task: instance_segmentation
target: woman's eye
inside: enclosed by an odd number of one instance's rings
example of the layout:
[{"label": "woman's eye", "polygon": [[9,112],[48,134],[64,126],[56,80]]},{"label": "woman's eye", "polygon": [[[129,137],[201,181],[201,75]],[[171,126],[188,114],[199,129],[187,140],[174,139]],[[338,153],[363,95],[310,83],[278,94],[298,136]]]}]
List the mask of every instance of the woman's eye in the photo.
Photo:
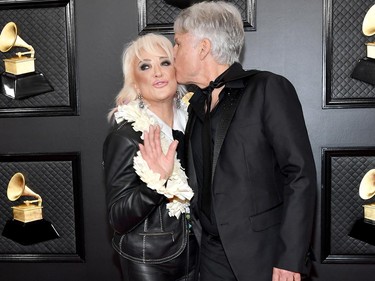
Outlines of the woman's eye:
[{"label": "woman's eye", "polygon": [[170,66],[171,65],[171,61],[170,60],[166,60],[162,62],[161,65],[166,66]]},{"label": "woman's eye", "polygon": [[150,65],[148,64],[142,64],[141,63],[140,68],[142,71],[146,70],[150,68]]}]

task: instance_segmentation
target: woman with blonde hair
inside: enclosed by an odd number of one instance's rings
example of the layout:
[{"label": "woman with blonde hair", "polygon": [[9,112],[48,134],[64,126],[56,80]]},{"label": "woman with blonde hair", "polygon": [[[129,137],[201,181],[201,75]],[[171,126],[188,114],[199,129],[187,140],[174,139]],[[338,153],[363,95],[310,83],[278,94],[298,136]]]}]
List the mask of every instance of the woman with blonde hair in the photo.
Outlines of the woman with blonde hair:
[{"label": "woman with blonde hair", "polygon": [[[112,244],[120,257],[123,279],[129,281],[161,281],[194,280],[195,265],[197,246],[189,221],[189,206],[193,193],[188,184],[184,169],[183,145],[185,126],[187,119],[186,105],[180,101],[183,88],[176,83],[173,59],[173,46],[167,37],[155,34],[148,34],[139,37],[127,46],[123,54],[123,63],[124,85],[116,99],[116,107],[111,111],[110,118],[113,122],[113,128],[107,137],[103,146],[103,160],[108,214],[109,222],[114,231]],[[166,151],[170,144],[177,148],[177,155],[169,152],[168,157],[174,157],[174,168],[168,176],[155,173],[148,166],[139,151],[139,146],[143,144],[144,135],[148,133],[150,126],[160,135],[162,148]]]}]

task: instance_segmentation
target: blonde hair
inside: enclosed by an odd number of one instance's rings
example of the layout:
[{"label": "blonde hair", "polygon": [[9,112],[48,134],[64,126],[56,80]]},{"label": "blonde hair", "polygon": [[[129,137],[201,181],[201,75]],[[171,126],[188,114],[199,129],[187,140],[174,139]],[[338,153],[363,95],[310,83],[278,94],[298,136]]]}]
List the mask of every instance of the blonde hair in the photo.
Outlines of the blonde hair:
[{"label": "blonde hair", "polygon": [[108,118],[110,119],[116,110],[117,106],[129,103],[137,98],[138,94],[134,86],[135,85],[134,64],[137,59],[141,60],[140,52],[143,51],[147,52],[153,55],[160,55],[160,48],[164,51],[172,63],[173,61],[173,46],[170,40],[165,36],[153,33],[149,33],[145,35],[140,36],[135,40],[127,44],[123,52],[122,57],[122,65],[123,75],[124,81],[123,86],[116,97],[115,102],[116,107],[110,111]]}]

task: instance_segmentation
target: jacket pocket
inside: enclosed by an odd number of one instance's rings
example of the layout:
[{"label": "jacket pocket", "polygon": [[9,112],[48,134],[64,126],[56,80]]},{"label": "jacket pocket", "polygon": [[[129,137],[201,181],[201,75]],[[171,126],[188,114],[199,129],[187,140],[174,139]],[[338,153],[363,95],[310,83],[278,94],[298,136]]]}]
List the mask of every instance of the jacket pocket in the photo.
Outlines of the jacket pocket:
[{"label": "jacket pocket", "polygon": [[140,263],[158,264],[169,261],[179,256],[185,248],[187,244],[187,223],[184,215],[177,219],[170,219],[170,218],[167,212],[161,212],[161,217],[159,216],[159,212],[155,211],[145,222],[129,233],[123,234],[115,233],[112,244],[116,251],[123,257],[132,261]]},{"label": "jacket pocket", "polygon": [[249,217],[250,223],[253,230],[257,232],[265,230],[273,226],[280,224],[282,219],[283,204],[282,203],[278,205],[259,214],[254,215]]},{"label": "jacket pocket", "polygon": [[174,232],[170,231],[172,232],[143,232],[139,233],[139,235],[151,238],[167,238],[165,239],[169,240],[171,239],[174,243],[175,239],[174,236]]}]

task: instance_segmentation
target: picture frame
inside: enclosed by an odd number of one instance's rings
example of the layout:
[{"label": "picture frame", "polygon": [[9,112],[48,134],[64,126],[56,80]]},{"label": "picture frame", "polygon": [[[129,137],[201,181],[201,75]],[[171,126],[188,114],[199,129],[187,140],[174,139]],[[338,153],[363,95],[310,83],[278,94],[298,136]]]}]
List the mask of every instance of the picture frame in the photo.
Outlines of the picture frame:
[{"label": "picture frame", "polygon": [[[2,77],[0,92],[0,117],[60,116],[75,116],[79,114],[79,110],[77,92],[75,30],[74,7],[74,0],[51,0],[47,1],[39,0],[22,0],[14,1],[0,0],[0,28],[4,29],[7,23],[14,22],[17,27],[18,36],[24,41],[35,49],[35,71],[43,74],[45,78],[51,86],[52,90],[24,98],[13,98],[6,94],[6,87]],[[0,64],[0,73],[5,74],[5,68],[3,60],[14,56],[15,52],[25,51],[25,48],[15,46],[6,52],[0,52],[1,63]],[[17,75],[18,78],[23,75]]]},{"label": "picture frame", "polygon": [[[0,223],[0,262],[84,262],[85,258],[84,244],[81,187],[81,167],[80,152],[68,152],[64,153],[14,154],[0,154],[0,184],[4,193],[0,197],[0,209],[2,216]],[[7,235],[5,230],[10,223],[14,222],[13,215],[13,207],[22,205],[25,199],[31,199],[27,192],[19,193],[17,200],[10,200],[8,195],[14,193],[10,183],[14,175],[20,173],[24,176],[24,190],[29,190],[41,196],[43,221],[49,222],[57,235],[46,239],[26,244]],[[23,223],[25,230],[27,225],[34,222]],[[38,235],[45,234],[38,230]],[[21,233],[25,238],[29,237]]]},{"label": "picture frame", "polygon": [[321,202],[322,206],[321,219],[321,263],[375,263],[375,246],[355,238],[350,235],[356,221],[363,218],[363,211],[362,206],[365,200],[359,197],[359,186],[362,179],[368,170],[375,168],[375,147],[327,147],[322,149],[322,195]]},{"label": "picture frame", "polygon": [[[173,23],[175,18],[181,10],[181,9],[175,6],[168,4],[163,0],[138,0],[138,28],[139,34],[144,34],[150,32],[158,32],[164,34],[173,34]],[[244,31],[256,31],[256,0],[231,0],[231,2],[236,5],[239,9],[241,13],[244,24]]]},{"label": "picture frame", "polygon": [[351,77],[355,67],[362,58],[366,57],[366,48],[365,43],[375,41],[374,37],[367,37],[362,32],[362,23],[368,9],[373,5],[373,1],[367,0],[361,1],[339,0],[324,0],[324,20],[323,73],[323,90],[322,109],[329,109],[354,108],[370,108],[375,107],[375,93],[374,86]]}]

